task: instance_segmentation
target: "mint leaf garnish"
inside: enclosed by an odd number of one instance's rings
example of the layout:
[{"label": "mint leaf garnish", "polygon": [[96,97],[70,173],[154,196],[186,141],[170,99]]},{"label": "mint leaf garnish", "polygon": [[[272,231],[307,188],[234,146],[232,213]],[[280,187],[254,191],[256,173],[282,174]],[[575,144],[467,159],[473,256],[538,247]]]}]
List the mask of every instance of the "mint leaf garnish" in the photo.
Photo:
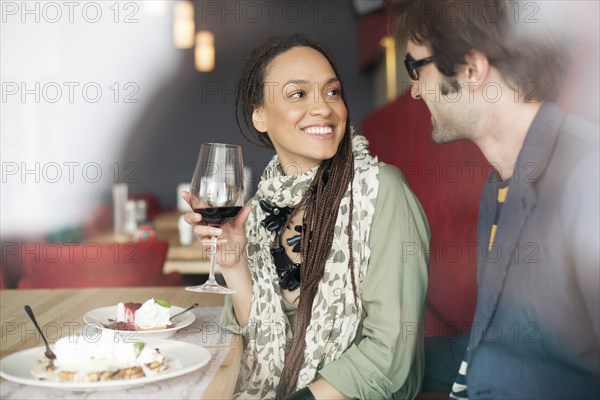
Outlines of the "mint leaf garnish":
[{"label": "mint leaf garnish", "polygon": [[166,300],[162,299],[155,299],[155,303],[163,307],[167,308],[171,308],[171,304]]},{"label": "mint leaf garnish", "polygon": [[136,351],[136,357],[138,357],[141,353],[145,346],[145,343],[143,342],[138,342],[134,343],[135,353]]}]

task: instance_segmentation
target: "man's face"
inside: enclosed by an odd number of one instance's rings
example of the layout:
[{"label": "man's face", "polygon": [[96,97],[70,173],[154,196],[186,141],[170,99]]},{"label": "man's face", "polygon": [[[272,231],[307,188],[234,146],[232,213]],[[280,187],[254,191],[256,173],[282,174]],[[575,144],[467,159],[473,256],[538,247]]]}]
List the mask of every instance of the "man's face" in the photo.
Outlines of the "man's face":
[{"label": "man's face", "polygon": [[[422,99],[428,107],[431,113],[431,119],[433,127],[432,140],[439,144],[447,143],[463,139],[472,139],[477,114],[473,106],[473,100],[467,91],[463,89],[460,82],[455,78],[449,78],[443,75],[432,62],[418,68],[419,79],[413,82],[410,95],[415,99]],[[420,60],[432,55],[428,46],[419,44],[409,40],[407,46],[407,51],[414,60]]]}]

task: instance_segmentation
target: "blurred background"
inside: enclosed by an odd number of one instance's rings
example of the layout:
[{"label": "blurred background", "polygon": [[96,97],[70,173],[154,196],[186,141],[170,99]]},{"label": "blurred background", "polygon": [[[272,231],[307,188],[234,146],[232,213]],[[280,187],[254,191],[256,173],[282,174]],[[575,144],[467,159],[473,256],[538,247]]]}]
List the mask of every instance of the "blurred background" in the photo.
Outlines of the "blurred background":
[{"label": "blurred background", "polygon": [[[393,41],[393,19],[387,6],[396,0],[210,1],[1,1],[0,62],[1,94],[0,113],[2,178],[0,201],[0,228],[3,264],[9,268],[7,288],[16,286],[22,272],[18,263],[22,243],[77,243],[92,240],[113,229],[112,186],[121,183],[127,184],[127,196],[146,200],[148,220],[166,213],[177,218],[178,184],[190,181],[199,148],[202,142],[224,142],[242,145],[251,191],[273,153],[245,142],[238,131],[234,117],[235,88],[243,57],[258,41],[274,33],[303,32],[331,48],[345,86],[350,114],[356,128],[370,139],[372,151],[384,161],[400,167],[424,207],[433,231],[428,322],[430,336],[465,331],[474,307],[476,258],[473,253],[479,193],[489,167],[473,144],[460,142],[438,147],[431,142],[429,113],[422,102],[412,100],[406,93],[408,78],[403,66],[404,44]],[[572,62],[558,103],[566,110],[598,123],[599,63],[599,9],[597,1],[519,2],[516,17],[538,22],[536,4],[562,6],[572,42]],[[179,243],[171,239],[169,252]],[[466,293],[461,300],[455,293]]]},{"label": "blurred background", "polygon": [[[127,182],[130,194],[150,192],[155,195],[160,207],[170,208],[176,205],[176,185],[190,180],[200,143],[211,141],[241,144],[254,184],[272,153],[242,140],[234,121],[235,89],[241,62],[249,49],[262,38],[280,32],[302,32],[315,38],[332,49],[346,87],[350,115],[359,130],[367,115],[400,95],[408,80],[401,62],[405,52],[385,38],[392,24],[382,1],[170,1],[149,0],[145,1],[56,2],[50,1],[2,1],[1,70],[2,89],[1,146],[2,166],[1,237],[38,235],[79,226],[93,215],[99,206],[109,204],[111,184]],[[598,81],[598,2],[572,1],[568,9],[575,10],[574,34],[580,50],[570,84],[565,86],[569,96],[579,103],[573,109],[592,118],[598,107],[597,95],[590,94]],[[203,33],[207,37],[205,49],[201,49]],[[391,66],[390,53],[396,57]]]},{"label": "blurred background", "polygon": [[[130,194],[152,192],[163,208],[175,207],[177,183],[190,181],[200,144],[212,141],[244,145],[245,163],[252,166],[256,178],[273,153],[247,143],[240,135],[234,121],[235,88],[242,60],[253,45],[266,36],[282,32],[303,32],[323,42],[333,50],[347,88],[351,115],[358,125],[375,106],[374,76],[360,71],[357,32],[361,13],[380,8],[383,2],[321,1],[147,1],[54,2],[2,2],[2,160],[3,164],[2,199],[2,236],[42,234],[80,225],[100,206],[109,202],[111,184],[118,182],[128,183]],[[195,61],[198,32],[208,35],[208,53],[200,55],[210,65],[201,72]]]}]

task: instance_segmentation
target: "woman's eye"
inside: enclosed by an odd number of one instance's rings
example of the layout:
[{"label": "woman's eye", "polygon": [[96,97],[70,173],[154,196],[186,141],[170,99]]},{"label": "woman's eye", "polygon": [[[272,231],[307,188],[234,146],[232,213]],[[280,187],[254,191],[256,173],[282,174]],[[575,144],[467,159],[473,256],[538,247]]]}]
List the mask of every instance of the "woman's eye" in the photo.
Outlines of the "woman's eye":
[{"label": "woman's eye", "polygon": [[340,89],[336,88],[332,88],[332,89],[327,90],[326,94],[330,97],[339,96],[340,94]]},{"label": "woman's eye", "polygon": [[305,95],[303,91],[297,91],[290,94],[289,93],[289,98],[295,99],[299,99],[301,98]]}]

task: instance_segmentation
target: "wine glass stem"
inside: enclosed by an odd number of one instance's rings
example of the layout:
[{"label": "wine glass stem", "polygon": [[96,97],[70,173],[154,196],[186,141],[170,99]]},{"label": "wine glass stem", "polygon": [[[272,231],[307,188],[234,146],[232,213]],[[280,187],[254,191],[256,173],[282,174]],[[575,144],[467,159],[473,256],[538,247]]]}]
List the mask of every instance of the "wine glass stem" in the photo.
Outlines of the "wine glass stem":
[{"label": "wine glass stem", "polygon": [[211,245],[210,266],[208,282],[216,282],[214,269],[215,271],[215,258],[217,250],[217,238],[216,236],[212,236],[211,241]]}]

